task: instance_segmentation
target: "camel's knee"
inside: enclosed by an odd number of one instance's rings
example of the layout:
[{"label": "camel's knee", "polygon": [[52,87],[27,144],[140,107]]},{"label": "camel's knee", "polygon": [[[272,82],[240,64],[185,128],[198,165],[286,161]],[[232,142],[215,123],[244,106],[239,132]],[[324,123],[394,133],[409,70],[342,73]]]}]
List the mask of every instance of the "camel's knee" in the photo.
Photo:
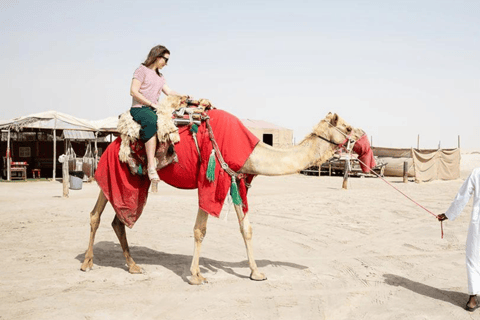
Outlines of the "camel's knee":
[{"label": "camel's knee", "polygon": [[94,211],[93,210],[90,214],[90,224],[93,229],[94,229],[98,228],[100,221],[100,214],[98,212]]},{"label": "camel's knee", "polygon": [[253,231],[251,226],[249,224],[248,226],[242,227],[241,225],[240,230],[245,240],[251,240],[253,235]]},{"label": "camel's knee", "polygon": [[194,237],[195,241],[200,242],[202,242],[206,234],[206,227],[201,227],[203,228],[195,228],[194,231]]},{"label": "camel's knee", "polygon": [[111,224],[111,225],[114,230],[120,230],[123,225],[123,223],[119,220],[117,216],[116,215]]}]

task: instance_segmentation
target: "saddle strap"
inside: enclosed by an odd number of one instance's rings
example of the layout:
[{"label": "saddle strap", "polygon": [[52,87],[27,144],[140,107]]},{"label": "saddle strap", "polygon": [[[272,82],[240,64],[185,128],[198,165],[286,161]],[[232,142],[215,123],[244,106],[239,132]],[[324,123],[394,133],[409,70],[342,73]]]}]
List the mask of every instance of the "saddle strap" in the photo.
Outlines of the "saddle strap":
[{"label": "saddle strap", "polygon": [[212,146],[215,152],[217,158],[223,170],[233,178],[238,179],[242,179],[246,178],[246,175],[242,173],[238,173],[232,170],[224,160],[217,143],[214,137],[214,134],[210,124],[210,119],[207,115],[205,118],[206,125],[209,135],[209,137],[212,143]]}]

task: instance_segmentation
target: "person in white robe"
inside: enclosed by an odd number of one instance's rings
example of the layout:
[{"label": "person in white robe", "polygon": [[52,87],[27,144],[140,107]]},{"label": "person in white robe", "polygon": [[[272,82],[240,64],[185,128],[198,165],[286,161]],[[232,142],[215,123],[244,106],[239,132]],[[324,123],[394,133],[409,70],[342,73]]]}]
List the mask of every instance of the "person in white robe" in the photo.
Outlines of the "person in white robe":
[{"label": "person in white robe", "polygon": [[470,296],[465,308],[470,312],[476,310],[480,305],[477,301],[476,297],[480,292],[480,204],[480,168],[475,168],[464,182],[447,211],[443,214],[438,215],[438,220],[442,221],[447,219],[451,221],[455,220],[461,213],[473,194],[474,197],[473,202],[473,209],[471,213],[471,218],[469,226],[466,244],[466,262],[468,282],[468,292]]}]

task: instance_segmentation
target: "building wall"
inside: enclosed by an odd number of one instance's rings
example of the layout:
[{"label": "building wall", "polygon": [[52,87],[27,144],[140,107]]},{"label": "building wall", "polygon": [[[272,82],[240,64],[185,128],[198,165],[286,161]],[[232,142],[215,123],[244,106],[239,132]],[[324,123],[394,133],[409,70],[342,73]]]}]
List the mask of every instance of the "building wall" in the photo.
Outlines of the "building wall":
[{"label": "building wall", "polygon": [[269,129],[251,128],[247,127],[256,137],[263,141],[263,134],[273,134],[273,147],[280,148],[287,148],[293,146],[293,130],[285,129],[282,130],[278,129]]}]

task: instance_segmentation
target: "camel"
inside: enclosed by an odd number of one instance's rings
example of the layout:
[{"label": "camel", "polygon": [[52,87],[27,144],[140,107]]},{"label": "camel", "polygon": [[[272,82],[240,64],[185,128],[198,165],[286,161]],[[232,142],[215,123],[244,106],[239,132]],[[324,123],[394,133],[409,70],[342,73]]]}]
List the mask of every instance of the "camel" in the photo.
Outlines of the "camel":
[{"label": "camel", "polygon": [[[293,174],[313,165],[320,165],[333,156],[335,151],[349,140],[353,142],[364,136],[363,130],[354,128],[348,124],[336,114],[328,113],[328,115],[315,126],[310,134],[306,136],[300,144],[286,149],[280,149],[272,147],[262,142],[258,142],[238,173],[257,175],[275,176]],[[191,276],[188,282],[194,286],[209,282],[200,272],[199,261],[202,244],[207,228],[208,213],[199,208],[194,228],[194,251],[190,268]],[[241,205],[234,205],[247,253],[249,267],[251,271],[250,279],[258,281],[267,280],[266,276],[258,270],[253,254],[252,235],[252,228],[250,224],[248,215],[244,213]],[[104,193],[101,190],[97,201],[90,215],[91,220],[90,224],[91,228],[89,244],[85,254],[85,259],[81,266],[83,272],[93,267],[93,247],[95,235],[100,223],[100,218],[108,201]],[[134,274],[142,272],[141,268],[134,261],[130,253],[125,230],[125,224],[115,215],[112,226],[120,242],[129,272]],[[189,143],[182,140],[180,143]]]}]

